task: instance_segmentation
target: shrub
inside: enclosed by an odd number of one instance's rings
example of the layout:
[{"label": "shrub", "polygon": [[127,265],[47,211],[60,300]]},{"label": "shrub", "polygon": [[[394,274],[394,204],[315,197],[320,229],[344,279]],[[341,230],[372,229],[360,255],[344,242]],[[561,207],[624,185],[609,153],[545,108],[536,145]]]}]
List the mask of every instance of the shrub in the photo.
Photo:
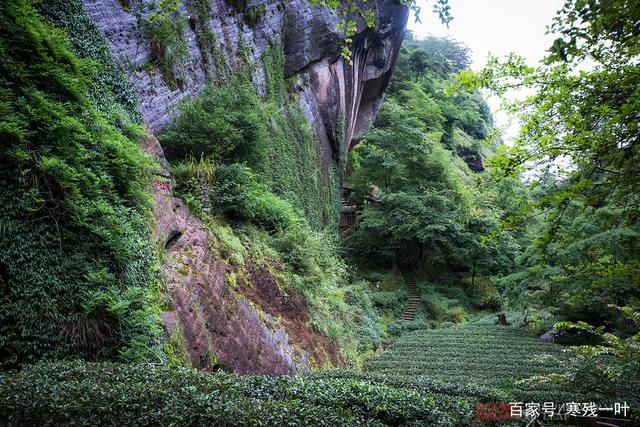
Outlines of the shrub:
[{"label": "shrub", "polygon": [[252,87],[238,83],[222,87],[207,86],[201,96],[180,105],[180,113],[170,124],[160,139],[169,157],[175,159],[183,159],[190,156],[194,158],[210,157],[218,163],[233,162],[246,162],[251,166],[259,164],[264,158],[262,146],[267,137],[263,122],[256,110],[259,101]]},{"label": "shrub", "polygon": [[213,234],[215,235],[220,246],[220,255],[231,264],[237,266],[245,266],[245,261],[248,256],[246,248],[242,244],[241,240],[234,234],[230,227],[221,225],[216,225]]},{"label": "shrub", "polygon": [[407,320],[397,320],[389,325],[388,329],[388,333],[393,336],[399,336],[409,332],[426,329],[429,329],[429,325],[423,321],[419,320],[415,320],[411,321]]},{"label": "shrub", "polygon": [[203,213],[205,208],[211,208],[203,205],[211,202],[203,199],[203,195],[208,196],[209,189],[215,181],[216,166],[210,159],[202,158],[198,161],[191,158],[186,160],[174,163],[171,168],[172,175],[176,182],[176,186],[175,190],[185,202],[193,214],[200,215]]},{"label": "shrub", "polygon": [[382,312],[391,312],[397,315],[401,313],[407,301],[408,296],[405,289],[397,289],[399,290],[384,292],[385,291],[373,292],[371,294],[371,299],[375,307],[379,309]]},{"label": "shrub", "polygon": [[464,307],[458,306],[446,310],[445,316],[444,316],[446,320],[450,321],[456,324],[463,323],[466,319],[467,313]]},{"label": "shrub", "polygon": [[294,210],[289,203],[281,199],[269,191],[264,185],[260,183],[258,178],[247,165],[237,164],[223,165],[218,168],[216,182],[213,192],[215,203],[223,213],[233,220],[249,221],[271,230],[283,229],[291,226],[300,220],[301,215]]},{"label": "shrub", "polygon": [[380,344],[382,342],[382,338],[380,332],[375,324],[370,317],[363,317],[361,324],[356,331],[355,336],[358,342],[358,351],[361,352],[372,349],[376,349]]},{"label": "shrub", "polygon": [[186,74],[184,71],[184,65],[189,57],[189,50],[183,34],[186,26],[186,19],[180,15],[168,15],[161,13],[156,13],[151,15],[150,19],[145,22],[144,28],[145,32],[149,38],[151,55],[153,64],[159,69],[167,86],[172,89],[183,89],[186,84]]},{"label": "shrub", "polygon": [[428,381],[407,384],[396,381],[376,383],[358,375],[292,377],[245,376],[223,373],[206,373],[184,368],[179,369],[156,365],[85,364],[81,361],[38,365],[0,377],[0,416],[7,425],[301,425],[328,426],[389,425],[438,425],[445,426],[468,425],[473,417],[474,402],[463,393],[484,393],[479,389],[457,387]]}]

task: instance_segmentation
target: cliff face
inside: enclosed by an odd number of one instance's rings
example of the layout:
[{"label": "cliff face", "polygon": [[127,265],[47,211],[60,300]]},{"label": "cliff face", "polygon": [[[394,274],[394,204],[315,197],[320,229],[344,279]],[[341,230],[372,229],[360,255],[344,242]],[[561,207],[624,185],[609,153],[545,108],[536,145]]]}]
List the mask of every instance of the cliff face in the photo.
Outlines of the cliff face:
[{"label": "cliff face", "polygon": [[[145,123],[156,133],[161,132],[175,113],[175,106],[182,99],[194,96],[201,90],[206,81],[205,63],[216,63],[211,68],[229,68],[232,72],[239,58],[245,58],[254,65],[253,78],[257,88],[265,89],[266,79],[263,58],[269,48],[277,45],[282,46],[285,56],[285,77],[298,76],[296,90],[301,96],[301,103],[308,118],[314,126],[321,150],[326,158],[332,154],[337,158],[349,149],[348,144],[354,134],[366,128],[372,122],[383,96],[403,37],[408,11],[395,0],[382,0],[377,2],[377,28],[369,31],[360,23],[360,33],[354,38],[352,66],[338,54],[343,37],[336,30],[339,19],[324,8],[312,7],[304,0],[253,0],[240,7],[235,2],[227,0],[210,0],[209,22],[196,22],[193,14],[198,0],[186,0],[180,7],[180,13],[191,18],[184,35],[188,45],[189,57],[184,66],[184,76],[179,89],[173,89],[167,86],[160,73],[145,66],[153,60],[150,44],[133,10],[141,9],[138,1],[104,0],[84,0],[85,9],[110,43],[113,55],[124,67],[138,94]],[[214,53],[202,51],[197,34],[203,24],[211,30],[217,45]],[[128,4],[128,12],[122,5]]]},{"label": "cliff face", "polygon": [[[195,17],[199,0],[185,0],[178,12],[189,17],[189,25],[183,30],[189,53],[176,89],[168,86],[160,72],[152,67],[153,53],[141,24],[148,12],[136,15],[133,10],[143,11],[139,2],[118,0],[83,0],[86,11],[110,44],[111,51],[137,92],[144,121],[153,133],[160,134],[176,112],[175,107],[181,100],[196,96],[210,78],[225,79],[244,64],[249,64],[255,86],[266,94],[269,78],[267,58],[274,46],[284,51],[284,78],[291,78],[288,90],[299,100],[303,111],[313,126],[323,168],[327,174],[333,164],[344,159],[353,135],[367,128],[373,120],[388,83],[404,33],[408,10],[392,0],[378,0],[377,5],[377,29],[362,29],[353,40],[352,64],[340,56],[342,37],[336,30],[338,18],[325,9],[311,7],[303,0],[256,0],[250,1],[208,0],[209,18]],[[234,268],[217,257],[215,233],[191,214],[182,201],[173,197],[171,176],[162,149],[154,137],[149,136],[142,141],[141,147],[158,159],[162,167],[154,184],[155,214],[157,221],[155,239],[165,250],[167,256],[163,264],[168,293],[174,309],[161,314],[168,332],[168,340],[180,340],[187,363],[202,369],[212,369],[219,366],[243,373],[288,373],[326,365],[341,366],[338,348],[308,324],[303,295],[281,292],[274,277],[267,269],[251,266],[235,280]],[[209,33],[209,50],[204,51],[201,38],[204,31]]]},{"label": "cliff face", "polygon": [[172,301],[173,309],[160,314],[167,330],[167,338],[180,346],[180,362],[204,370],[210,370],[220,367],[240,373],[281,374],[307,370],[313,367],[342,365],[336,345],[307,324],[305,300],[302,295],[291,292],[285,293],[279,289],[276,279],[269,270],[259,266],[250,266],[246,277],[235,267],[224,262],[218,255],[219,244],[214,233],[200,220],[192,215],[183,201],[173,196],[173,182],[161,147],[156,138],[149,136],[140,141],[142,148],[159,162],[160,168],[153,183],[154,213],[157,220],[154,235],[158,244],[163,246],[166,254],[163,266],[166,283],[166,292]]}]

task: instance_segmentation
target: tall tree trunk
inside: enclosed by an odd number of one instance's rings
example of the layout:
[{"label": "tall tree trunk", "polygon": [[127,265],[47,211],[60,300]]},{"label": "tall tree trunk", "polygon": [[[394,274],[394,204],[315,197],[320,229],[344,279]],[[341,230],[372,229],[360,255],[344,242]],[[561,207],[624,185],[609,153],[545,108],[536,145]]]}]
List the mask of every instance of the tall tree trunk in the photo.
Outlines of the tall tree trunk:
[{"label": "tall tree trunk", "polygon": [[475,285],[476,267],[476,261],[474,258],[472,265],[472,288],[475,289]]}]

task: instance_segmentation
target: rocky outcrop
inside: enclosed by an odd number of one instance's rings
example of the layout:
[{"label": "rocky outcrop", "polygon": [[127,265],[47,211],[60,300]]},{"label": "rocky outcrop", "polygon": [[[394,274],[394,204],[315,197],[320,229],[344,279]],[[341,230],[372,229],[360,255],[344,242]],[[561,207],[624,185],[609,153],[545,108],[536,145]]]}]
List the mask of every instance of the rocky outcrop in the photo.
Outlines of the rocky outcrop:
[{"label": "rocky outcrop", "polygon": [[[378,25],[375,30],[367,30],[355,37],[352,47],[352,64],[337,55],[325,55],[305,68],[301,74],[303,102],[313,123],[315,123],[319,141],[331,144],[335,154],[344,155],[350,148],[353,135],[368,129],[374,120],[390,78],[404,34],[407,17],[407,9],[393,1],[380,1],[378,5]],[[285,58],[292,57],[290,42],[285,44]]]},{"label": "rocky outcrop", "polygon": [[[206,25],[211,29],[217,44],[217,62],[233,70],[238,58],[244,57],[256,66],[253,72],[254,84],[264,90],[266,78],[262,58],[270,47],[282,46],[285,56],[285,77],[298,76],[296,88],[300,95],[300,101],[306,114],[315,128],[320,148],[327,161],[330,154],[339,159],[348,148],[353,135],[367,128],[372,121],[379,106],[388,83],[404,33],[408,11],[395,0],[379,0],[375,6],[378,24],[375,29],[365,29],[364,24],[360,24],[360,33],[354,37],[352,65],[338,54],[343,36],[337,30],[338,18],[325,9],[311,6],[304,0],[250,0],[239,9],[236,2],[226,0],[210,0],[210,20]],[[198,0],[185,0],[180,7],[179,13],[190,17],[191,26],[187,27],[184,34],[189,50],[189,58],[183,67],[184,78],[179,88],[173,90],[165,84],[160,73],[147,66],[151,61],[152,54],[146,37],[134,10],[142,10],[139,0],[84,0],[86,10],[111,44],[113,54],[123,66],[138,93],[145,122],[155,133],[161,132],[175,112],[175,107],[180,100],[196,95],[205,84],[206,77],[203,55],[210,55],[200,51],[191,14]],[[122,4],[130,3],[130,11],[126,11]]]},{"label": "rocky outcrop", "polygon": [[[222,79],[249,64],[255,87],[266,94],[269,71],[266,59],[275,48],[284,52],[284,78],[290,78],[288,88],[300,102],[302,109],[314,128],[326,177],[334,164],[343,162],[353,136],[369,127],[375,116],[389,82],[404,32],[408,11],[395,0],[378,0],[375,4],[378,26],[369,30],[360,22],[359,33],[353,38],[351,62],[339,54],[343,37],[336,30],[339,19],[325,9],[311,6],[304,0],[183,0],[178,12],[190,20],[184,34],[190,56],[182,66],[177,88],[172,88],[152,65],[154,55],[141,24],[150,14],[142,6],[150,0],[83,0],[86,11],[109,42],[113,54],[137,92],[144,121],[154,134],[161,132],[172,118],[180,101],[197,95],[209,79]],[[241,373],[287,373],[305,370],[315,366],[342,366],[337,347],[309,325],[304,298],[291,291],[280,290],[269,268],[248,264],[241,273],[218,256],[215,237],[203,222],[191,214],[183,202],[172,195],[173,182],[160,144],[150,135],[140,145],[161,164],[153,185],[157,226],[155,238],[166,254],[163,264],[168,294],[174,309],[161,314],[171,340],[176,337],[184,346],[184,357],[190,365],[207,370],[220,366]],[[203,1],[208,1],[209,17],[192,16]],[[202,31],[208,31],[209,50],[203,50]]]},{"label": "rocky outcrop", "polygon": [[467,165],[471,171],[478,173],[484,171],[484,167],[482,154],[475,151],[466,147],[458,147],[456,150],[457,155],[464,160]]},{"label": "rocky outcrop", "polygon": [[175,309],[161,314],[169,335],[185,346],[185,363],[204,370],[220,367],[240,373],[281,374],[307,370],[315,366],[342,366],[336,346],[308,325],[306,315],[306,304],[302,296],[294,293],[284,294],[278,287],[275,279],[267,269],[251,266],[249,277],[237,279],[235,284],[228,281],[236,267],[227,264],[212,251],[216,241],[203,222],[192,215],[182,200],[172,196],[172,183],[160,145],[155,137],[147,136],[141,142],[142,148],[160,163],[157,179],[153,181],[154,211],[156,220],[155,240],[167,251],[163,267],[167,285],[166,291]]}]

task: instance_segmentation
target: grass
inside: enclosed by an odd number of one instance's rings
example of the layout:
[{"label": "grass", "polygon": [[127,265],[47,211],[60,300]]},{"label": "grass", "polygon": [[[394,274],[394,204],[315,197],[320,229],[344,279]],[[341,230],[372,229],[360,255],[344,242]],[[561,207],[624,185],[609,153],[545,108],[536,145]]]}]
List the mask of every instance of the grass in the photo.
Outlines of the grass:
[{"label": "grass", "polygon": [[544,376],[561,373],[565,367],[573,363],[573,356],[564,352],[561,346],[541,341],[534,336],[520,329],[487,324],[465,324],[442,329],[416,331],[403,335],[389,347],[387,351],[367,362],[365,369],[371,373],[398,375],[412,377],[421,376],[449,383],[477,385],[503,391],[513,398],[538,401],[569,401],[583,397],[575,395],[565,386],[550,382],[519,382],[537,376]]}]

